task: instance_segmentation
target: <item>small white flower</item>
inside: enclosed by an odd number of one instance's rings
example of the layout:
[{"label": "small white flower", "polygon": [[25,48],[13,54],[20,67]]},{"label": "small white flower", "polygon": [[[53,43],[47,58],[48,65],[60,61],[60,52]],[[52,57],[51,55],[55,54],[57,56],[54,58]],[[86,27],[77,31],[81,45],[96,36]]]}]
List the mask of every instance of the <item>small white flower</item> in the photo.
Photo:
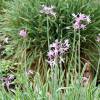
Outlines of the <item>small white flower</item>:
[{"label": "small white flower", "polygon": [[75,18],[78,16],[73,13],[72,16]]},{"label": "small white flower", "polygon": [[100,42],[100,34],[98,34],[96,41],[99,42]]},{"label": "small white flower", "polygon": [[7,37],[3,40],[5,41],[3,42],[8,44],[9,42],[9,38]]},{"label": "small white flower", "polygon": [[64,64],[64,58],[62,57],[60,57],[60,62],[58,63],[62,63],[63,62]]},{"label": "small white flower", "polygon": [[86,19],[88,23],[92,23],[91,22],[90,16],[86,16]]}]

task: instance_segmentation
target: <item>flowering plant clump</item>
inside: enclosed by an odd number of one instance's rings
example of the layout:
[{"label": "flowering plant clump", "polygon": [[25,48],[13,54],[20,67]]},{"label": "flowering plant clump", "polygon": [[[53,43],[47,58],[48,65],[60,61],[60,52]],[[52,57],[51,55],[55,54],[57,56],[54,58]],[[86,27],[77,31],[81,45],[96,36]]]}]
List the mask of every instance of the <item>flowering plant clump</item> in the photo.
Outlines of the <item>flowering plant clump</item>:
[{"label": "flowering plant clump", "polygon": [[20,30],[19,35],[23,37],[23,38],[27,37],[27,31],[25,29],[21,29],[23,30]]},{"label": "flowering plant clump", "polygon": [[99,42],[100,42],[100,34],[98,34],[96,41]]},{"label": "flowering plant clump", "polygon": [[53,66],[57,65],[57,61],[59,63],[63,62],[64,64],[64,58],[63,57],[68,51],[70,44],[69,45],[69,40],[67,39],[68,40],[64,40],[63,44],[61,41],[55,40],[55,42],[51,44],[50,43],[49,50],[49,51],[47,55],[48,57],[48,61],[47,62],[51,65],[49,66]]},{"label": "flowering plant clump", "polygon": [[41,8],[40,13],[44,13],[43,14],[55,16],[56,14],[54,11],[54,9],[55,7],[51,5],[51,6],[42,5],[42,10]]},{"label": "flowering plant clump", "polygon": [[75,18],[74,21],[75,21],[73,25],[73,28],[76,29],[84,29],[82,30],[86,29],[87,24],[91,23],[91,21],[90,16],[88,16],[84,14],[83,14],[80,13],[76,15],[74,14],[71,15]]}]

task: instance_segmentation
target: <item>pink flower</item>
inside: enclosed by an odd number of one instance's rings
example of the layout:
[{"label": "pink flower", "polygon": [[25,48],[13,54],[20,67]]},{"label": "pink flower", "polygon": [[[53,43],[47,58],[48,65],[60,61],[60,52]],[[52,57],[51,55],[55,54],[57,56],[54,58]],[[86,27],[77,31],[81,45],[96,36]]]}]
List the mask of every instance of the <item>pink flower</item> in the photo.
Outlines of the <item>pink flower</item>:
[{"label": "pink flower", "polygon": [[76,29],[80,29],[80,23],[79,22],[75,22],[73,25],[73,28]]},{"label": "pink flower", "polygon": [[82,13],[78,14],[79,15],[79,19],[82,20],[83,20],[87,17],[86,16],[85,14],[80,14]]},{"label": "pink flower", "polygon": [[23,30],[20,30],[19,35],[23,37],[23,38],[27,37],[27,31],[25,29],[21,29]]},{"label": "pink flower", "polygon": [[51,44],[50,43],[50,47],[49,45],[50,49],[47,55],[48,57],[48,61],[46,62],[48,62],[50,66],[54,66],[57,65],[58,61],[59,63],[63,62],[64,64],[64,58],[63,57],[67,52],[69,48],[70,44],[69,45],[69,40],[65,40],[62,44],[61,40],[60,42],[57,40],[55,40],[55,42]]},{"label": "pink flower", "polygon": [[86,27],[86,25],[82,24],[81,23],[80,29],[83,29],[83,31]]},{"label": "pink flower", "polygon": [[67,51],[69,48],[70,47],[69,40],[65,40],[63,44],[63,47],[64,51]]},{"label": "pink flower", "polygon": [[55,7],[54,6],[50,6],[42,5],[42,10],[41,8],[40,13],[45,13],[43,14],[55,16],[57,14],[53,11]]},{"label": "pink flower", "polygon": [[[84,14],[78,13],[80,14],[74,15],[76,14],[72,14],[73,18],[74,16],[75,23],[73,24],[73,28],[76,29],[84,29],[82,30],[86,29],[87,24],[91,23],[91,21],[90,16],[88,16]],[[86,24],[84,24],[85,21]]]},{"label": "pink flower", "polygon": [[11,75],[8,76],[3,78],[2,81],[3,79],[3,84],[7,89],[8,90],[12,89],[11,88],[11,84],[12,86],[14,79],[15,81],[15,76],[11,74]]},{"label": "pink flower", "polygon": [[54,57],[54,51],[50,50],[48,53],[48,57],[49,59],[53,59]]},{"label": "pink flower", "polygon": [[49,46],[51,50],[52,49],[59,49],[61,44],[62,43],[57,40],[59,39],[55,40],[55,42]]}]

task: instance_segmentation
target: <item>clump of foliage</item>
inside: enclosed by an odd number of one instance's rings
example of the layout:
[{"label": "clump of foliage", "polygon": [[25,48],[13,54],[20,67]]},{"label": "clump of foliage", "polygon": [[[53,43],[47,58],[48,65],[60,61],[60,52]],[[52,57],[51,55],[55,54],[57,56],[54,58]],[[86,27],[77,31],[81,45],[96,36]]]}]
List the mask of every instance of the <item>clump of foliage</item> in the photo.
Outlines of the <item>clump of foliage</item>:
[{"label": "clump of foliage", "polygon": [[[16,55],[20,55],[21,52],[18,51],[23,51],[26,49],[30,50],[29,51],[29,58],[33,57],[32,58],[33,60],[38,59],[40,58],[40,53],[41,51],[43,57],[42,58],[44,58],[48,48],[47,40],[48,42],[47,34],[47,30],[49,34],[49,40],[51,44],[55,39],[63,39],[68,38],[72,47],[74,35],[73,22],[74,20],[72,15],[73,13],[77,14],[79,13],[83,13],[90,16],[91,20],[91,24],[89,24],[85,30],[80,30],[80,39],[81,53],[86,56],[86,58],[91,60],[92,64],[94,63],[94,65],[98,62],[97,60],[99,56],[97,55],[99,54],[98,49],[99,48],[96,44],[96,37],[98,34],[100,30],[99,31],[100,23],[100,16],[99,5],[91,0],[81,0],[83,1],[76,0],[72,1],[70,0],[64,1],[60,0],[56,1],[55,0],[45,1],[46,0],[38,1],[32,1],[23,0],[23,1],[17,0],[12,1],[8,1],[8,4],[6,1],[7,7],[7,9],[5,9],[4,20],[2,24],[2,31],[7,34],[11,36],[15,42],[15,46],[13,46],[19,50],[16,50],[18,54]],[[56,13],[56,17],[52,16],[44,15],[46,14],[41,14],[42,4],[43,5],[52,5],[55,7],[54,9]],[[21,38],[19,35],[20,30],[21,30],[23,29],[27,30],[28,35],[26,39]],[[76,39],[75,42],[77,46],[78,37],[76,35]],[[70,48],[70,55],[72,51]],[[74,33],[77,34],[78,32]],[[94,54],[97,53],[98,51],[98,54]],[[33,53],[34,50],[34,55]],[[90,53],[93,52],[94,52],[94,53]],[[28,56],[27,59],[28,61]],[[26,44],[26,48],[25,46]]]},{"label": "clump of foliage", "polygon": [[1,70],[0,71],[0,75],[3,71],[4,72],[9,69],[12,64],[12,62],[8,60],[9,61],[5,60],[1,60],[0,62],[0,66]]},{"label": "clump of foliage", "polygon": [[[81,80],[80,67],[82,63],[83,63],[81,59],[87,60],[91,62],[91,64],[97,73],[96,74],[96,78],[99,70],[100,60],[100,46],[96,39],[100,31],[100,5],[95,2],[92,0],[36,0],[12,0],[8,1],[8,0],[4,2],[5,5],[3,9],[4,11],[1,28],[1,31],[8,36],[12,38],[11,48],[13,46],[14,53],[11,52],[13,52],[10,47],[10,53],[9,51],[9,47],[4,51],[9,55],[11,55],[12,60],[19,63],[17,67],[18,67],[18,70],[16,74],[17,79],[16,80],[22,85],[19,85],[16,89],[15,96],[13,96],[15,98],[20,99],[18,98],[23,98],[23,100],[27,98],[31,100],[31,98],[38,99],[48,99],[53,100],[51,99],[57,100],[61,99],[61,97],[65,100],[67,96],[68,100],[73,99],[88,99],[93,100],[100,97],[98,92],[94,93],[95,89],[96,89],[95,85],[89,86],[91,87],[85,88],[81,87],[80,80]],[[53,43],[56,39],[63,41],[68,38],[70,45],[69,50],[67,54],[64,59],[64,63],[61,63],[61,66],[59,66],[49,69],[49,65],[48,64],[45,60],[47,59],[47,52],[50,50],[49,45]],[[73,13],[75,17],[79,17],[80,12],[82,14],[89,15],[92,22],[87,25],[82,19],[82,23],[86,24],[86,29],[74,29],[73,25],[76,23],[74,18],[73,17]],[[31,72],[31,81],[32,82],[28,83],[29,79],[28,80],[27,69],[31,66],[35,74],[33,77],[33,72],[29,70],[29,75]],[[76,73],[73,71],[78,69],[75,67],[79,67],[78,71],[80,72]],[[10,98],[11,95],[7,94],[5,98]],[[78,73],[79,76],[78,79],[74,80]],[[5,92],[1,92],[0,95],[4,95]],[[69,73],[65,73],[66,69],[67,68]],[[81,91],[83,92],[84,89],[84,92],[81,97]],[[85,67],[84,63],[82,67]],[[65,68],[63,71],[62,68],[63,67]],[[63,95],[62,91],[63,89],[64,93]],[[47,94],[49,90],[50,94]],[[65,85],[66,83],[66,87],[64,87]],[[54,50],[54,46],[53,49],[51,50]],[[94,84],[96,81],[96,79],[95,80]],[[34,88],[34,93],[33,91]]]}]

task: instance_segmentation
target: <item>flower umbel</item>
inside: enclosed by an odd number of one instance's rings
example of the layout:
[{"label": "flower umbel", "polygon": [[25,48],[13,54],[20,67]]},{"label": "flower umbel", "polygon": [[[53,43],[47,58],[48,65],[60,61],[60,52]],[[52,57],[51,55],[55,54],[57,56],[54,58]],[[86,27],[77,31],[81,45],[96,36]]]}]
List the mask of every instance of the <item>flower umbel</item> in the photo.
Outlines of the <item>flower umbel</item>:
[{"label": "flower umbel", "polygon": [[9,76],[2,78],[3,84],[3,86],[7,88],[7,90],[10,90],[12,85],[13,85],[13,81],[15,80],[15,76],[11,74]]},{"label": "flower umbel", "polygon": [[60,63],[63,62],[64,64],[64,58],[63,57],[68,51],[70,44],[69,45],[69,40],[67,39],[68,40],[64,40],[63,44],[61,41],[55,40],[55,42],[51,44],[50,43],[49,50],[49,51],[47,55],[48,57],[48,61],[47,62],[51,65],[49,66],[54,66],[58,64],[56,63]]},{"label": "flower umbel", "polygon": [[88,16],[84,14],[78,13],[80,14],[74,15],[76,14],[72,14],[73,18],[74,16],[74,21],[75,21],[73,25],[73,28],[76,29],[84,29],[82,30],[86,29],[86,27],[90,22],[91,24],[91,21],[90,16]]},{"label": "flower umbel", "polygon": [[25,29],[21,29],[23,30],[20,30],[19,35],[23,37],[23,38],[27,37],[27,31]]},{"label": "flower umbel", "polygon": [[56,14],[54,11],[55,6],[54,8],[54,6],[50,6],[42,5],[42,10],[41,8],[40,13],[44,13],[43,14],[55,16]]}]

